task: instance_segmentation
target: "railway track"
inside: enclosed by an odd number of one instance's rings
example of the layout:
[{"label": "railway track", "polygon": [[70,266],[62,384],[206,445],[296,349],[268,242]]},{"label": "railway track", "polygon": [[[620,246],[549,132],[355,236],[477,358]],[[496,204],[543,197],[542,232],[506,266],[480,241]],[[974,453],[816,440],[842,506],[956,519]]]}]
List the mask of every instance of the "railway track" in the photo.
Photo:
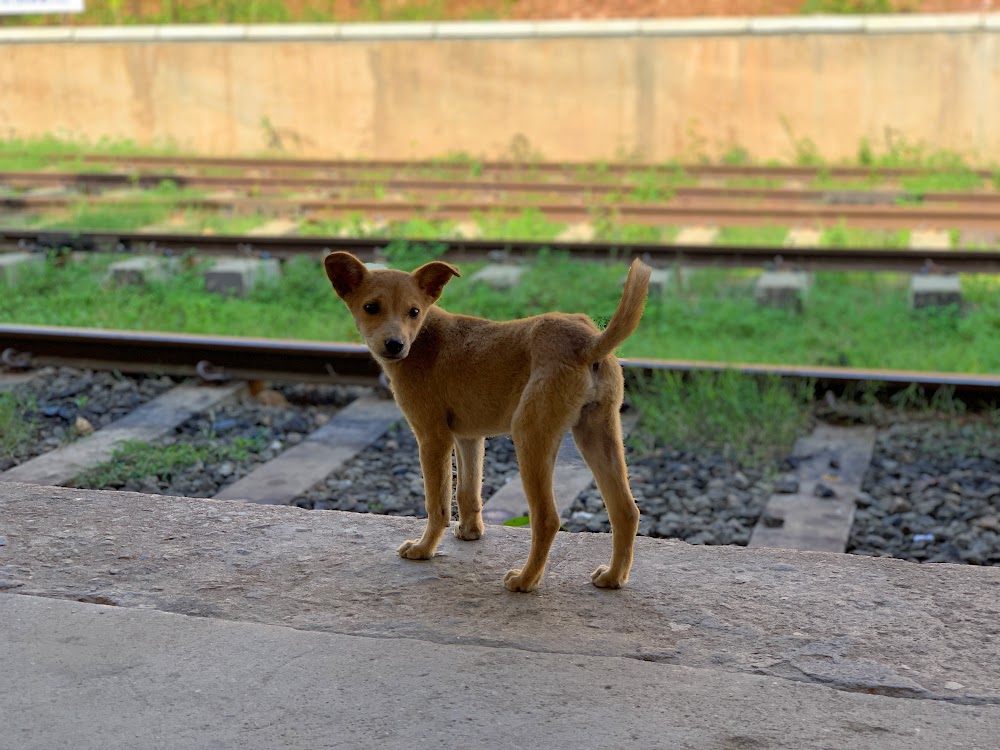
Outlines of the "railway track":
[{"label": "railway track", "polygon": [[[421,513],[422,491],[415,443],[394,403],[378,393],[378,369],[361,346],[350,345],[0,325],[0,361],[9,372],[0,375],[0,390],[45,381],[35,408],[63,425],[62,439],[0,471],[0,482],[90,487],[97,467],[125,460],[143,444],[158,445],[153,454],[162,455],[181,442],[215,452],[196,466],[175,471],[187,478],[136,476],[124,488],[259,503],[408,514]],[[676,472],[679,459],[700,465],[697,476],[727,476],[706,485],[685,469],[661,489],[688,487],[685,495],[723,503],[696,511],[689,534],[693,541],[843,550],[847,543],[854,503],[873,452],[875,428],[822,426],[795,448],[794,472],[800,500],[774,489],[765,475],[720,472],[717,459],[675,456],[638,460],[635,476],[654,487],[665,481],[659,472]],[[623,360],[628,376],[660,370],[686,373],[731,370],[815,381],[818,392],[877,382],[900,389],[916,384],[973,399],[994,399],[1000,392],[1000,376],[644,360]],[[606,530],[589,472],[568,437],[559,451],[556,495],[561,514],[574,529]],[[484,516],[496,524],[525,514],[527,507],[509,440],[496,439],[487,450]],[[639,486],[646,533],[678,536],[676,513],[666,512]],[[262,386],[261,379],[317,383],[335,408],[303,406],[295,399],[312,386]],[[79,425],[124,397],[135,407],[90,434]],[[703,537],[710,521],[697,522],[698,512],[727,520],[717,531],[722,537]],[[127,372],[140,373],[136,382],[152,383],[140,400],[130,395]],[[70,367],[115,373],[111,375],[67,375]],[[828,520],[834,506],[844,511],[834,525]],[[832,482],[837,489],[829,497],[818,492]],[[738,495],[718,491],[730,481]],[[635,423],[634,415],[625,412],[626,430]],[[102,383],[102,395],[87,389]],[[114,452],[123,445],[132,446],[123,455]]]},{"label": "railway track", "polygon": [[[443,248],[443,258],[453,262],[478,262],[494,259],[512,261],[532,259],[544,250],[563,252],[577,259],[596,261],[621,261],[639,257],[657,267],[685,266],[698,267],[760,267],[775,264],[807,270],[863,270],[913,272],[1000,273],[1000,251],[927,248],[908,249],[699,245],[619,242],[557,242],[442,239],[409,241]],[[174,254],[192,251],[204,256],[233,255],[287,259],[301,256],[316,257],[325,252],[339,250],[350,251],[367,262],[380,259],[386,248],[397,240],[383,237],[361,238],[245,235],[211,235],[147,232],[67,232],[0,228],[0,250],[15,251],[29,249],[43,252],[63,250],[119,252],[138,251]]]},{"label": "railway track", "polygon": [[[642,169],[619,164],[600,173],[600,179],[569,165],[486,164],[470,172],[468,165],[392,162],[311,162],[197,159],[180,161],[162,157],[135,157],[116,164],[116,172],[1,172],[0,183],[13,193],[0,197],[0,207],[17,212],[63,211],[82,204],[117,207],[124,211],[161,204],[179,210],[306,217],[311,220],[340,219],[361,214],[386,220],[465,220],[477,216],[511,217],[534,211],[555,222],[584,223],[601,216],[619,223],[651,227],[706,223],[721,226],[846,226],[874,229],[931,228],[1000,231],[1000,192],[984,189],[988,173],[962,173],[980,185],[966,191],[905,189],[897,187],[836,188],[839,182],[873,178],[900,180],[919,171],[897,169],[880,172],[847,168],[830,172],[794,167],[730,167],[722,165]],[[148,196],[133,192],[167,182],[182,188],[218,191],[214,196]],[[121,171],[122,165],[138,170],[150,165],[162,168],[159,172]],[[794,183],[795,187],[775,187],[774,181]],[[697,180],[727,184],[691,185]],[[803,187],[803,179],[819,186]],[[46,191],[17,194],[24,189]],[[84,157],[85,164],[98,157]]]},{"label": "railway track", "polygon": [[[79,157],[81,163],[133,169],[163,168],[182,173],[200,170],[255,170],[261,173],[323,173],[327,175],[366,173],[371,174],[453,173],[478,176],[504,176],[517,175],[530,179],[548,178],[579,179],[581,175],[607,175],[615,178],[640,174],[672,176],[682,174],[697,179],[732,179],[759,178],[781,180],[811,180],[826,178],[835,180],[898,179],[929,174],[931,170],[924,168],[864,166],[851,167],[841,166],[758,165],[718,164],[569,163],[530,161],[482,161],[458,158],[416,161],[400,160],[377,160],[209,157],[204,156],[182,157],[159,155],[116,155],[86,154]],[[995,172],[989,169],[956,169],[986,180],[993,180]]]}]

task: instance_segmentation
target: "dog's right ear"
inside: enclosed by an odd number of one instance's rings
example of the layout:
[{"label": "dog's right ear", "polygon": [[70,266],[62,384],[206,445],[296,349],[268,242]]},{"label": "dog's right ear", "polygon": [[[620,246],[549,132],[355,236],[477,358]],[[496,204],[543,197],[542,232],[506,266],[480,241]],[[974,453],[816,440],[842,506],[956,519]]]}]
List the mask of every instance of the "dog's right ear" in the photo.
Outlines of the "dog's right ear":
[{"label": "dog's right ear", "polygon": [[326,273],[339,297],[344,298],[359,287],[368,271],[362,262],[352,255],[345,252],[335,252],[327,256],[324,261]]}]

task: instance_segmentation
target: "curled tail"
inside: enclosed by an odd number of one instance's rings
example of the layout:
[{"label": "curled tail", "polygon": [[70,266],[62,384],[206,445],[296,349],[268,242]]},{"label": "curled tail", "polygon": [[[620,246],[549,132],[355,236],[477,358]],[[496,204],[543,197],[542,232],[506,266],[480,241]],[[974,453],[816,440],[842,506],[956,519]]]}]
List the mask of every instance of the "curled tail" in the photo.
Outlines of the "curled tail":
[{"label": "curled tail", "polygon": [[593,340],[583,356],[587,363],[597,362],[610,354],[628,338],[637,328],[641,318],[648,291],[651,274],[651,268],[637,258],[630,267],[620,302],[603,332]]}]

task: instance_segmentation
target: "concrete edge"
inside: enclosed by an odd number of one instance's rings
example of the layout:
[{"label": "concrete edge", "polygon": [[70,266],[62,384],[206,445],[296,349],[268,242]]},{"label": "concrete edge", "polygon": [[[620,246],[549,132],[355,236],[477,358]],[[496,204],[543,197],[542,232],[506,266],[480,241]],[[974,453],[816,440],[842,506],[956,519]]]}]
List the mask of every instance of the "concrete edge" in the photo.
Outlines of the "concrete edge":
[{"label": "concrete edge", "polygon": [[302,24],[234,24],[97,27],[20,27],[0,28],[0,44],[166,42],[372,41],[489,39],[494,40],[606,37],[664,37],[850,34],[872,35],[988,32],[1000,32],[1000,12],[980,13],[860,15],[853,16],[821,15],[709,18],[519,21],[480,22],[476,21]]}]

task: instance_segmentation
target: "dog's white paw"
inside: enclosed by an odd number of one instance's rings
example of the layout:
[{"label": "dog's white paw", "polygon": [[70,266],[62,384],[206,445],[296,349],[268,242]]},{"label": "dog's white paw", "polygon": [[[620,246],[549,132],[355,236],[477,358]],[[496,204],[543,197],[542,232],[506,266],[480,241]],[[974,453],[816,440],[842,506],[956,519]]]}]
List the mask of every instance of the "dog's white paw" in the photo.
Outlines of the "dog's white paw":
[{"label": "dog's white paw", "polygon": [[600,588],[608,588],[615,589],[623,587],[627,581],[627,577],[612,577],[609,566],[605,565],[601,565],[592,573],[591,578],[593,584]]},{"label": "dog's white paw", "polygon": [[462,540],[471,541],[480,539],[484,532],[484,526],[480,519],[477,523],[466,523],[460,522],[455,528],[455,533],[456,537]]},{"label": "dog's white paw", "polygon": [[504,581],[504,585],[507,590],[513,592],[530,592],[535,590],[538,586],[539,581],[530,582],[525,579],[521,569],[511,569],[505,574]]},{"label": "dog's white paw", "polygon": [[434,550],[429,550],[419,545],[419,540],[407,540],[397,550],[399,556],[405,559],[416,560],[426,560],[431,558],[434,554]]}]

